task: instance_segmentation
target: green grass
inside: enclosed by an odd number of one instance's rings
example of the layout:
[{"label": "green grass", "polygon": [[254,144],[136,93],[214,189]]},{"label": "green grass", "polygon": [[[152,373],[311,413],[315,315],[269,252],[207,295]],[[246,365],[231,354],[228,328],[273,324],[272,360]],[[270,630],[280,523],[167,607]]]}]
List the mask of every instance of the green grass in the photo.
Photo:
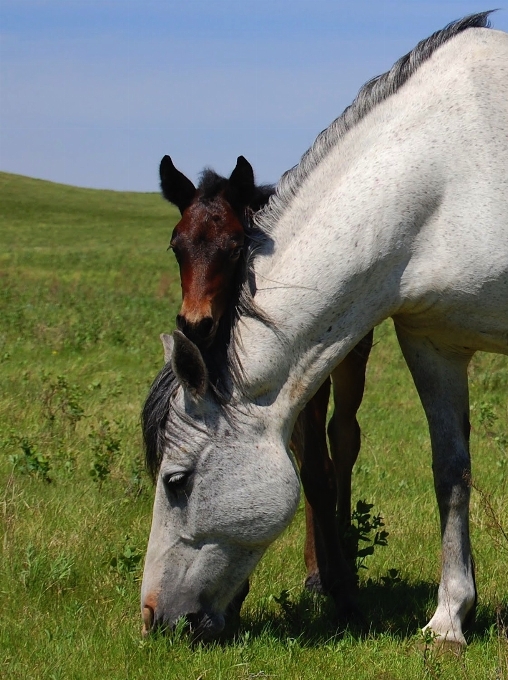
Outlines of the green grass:
[{"label": "green grass", "polygon": [[[508,678],[508,642],[501,630],[508,600],[506,565],[508,543],[496,521],[508,529],[507,358],[479,355],[471,368],[472,444],[475,486],[472,496],[471,527],[479,592],[478,619],[468,634],[469,647],[461,659],[422,650],[419,630],[434,609],[439,573],[439,525],[432,484],[429,441],[422,411],[389,322],[378,328],[368,372],[366,396],[359,415],[363,430],[362,451],[354,475],[354,499],[366,499],[385,518],[389,546],[378,548],[361,573],[360,603],[368,625],[337,630],[329,601],[308,595],[303,588],[303,508],[299,509],[291,526],[269,551],[254,574],[236,638],[226,643],[193,647],[181,635],[140,639],[139,580],[149,531],[153,493],[143,469],[138,415],[149,385],[163,360],[158,333],[171,330],[181,294],[176,267],[166,248],[177,213],[157,195],[83,190],[0,173],[0,518],[0,676],[7,678],[160,678],[191,679],[306,678],[399,679],[426,678]],[[383,578],[397,568],[400,581]]]}]

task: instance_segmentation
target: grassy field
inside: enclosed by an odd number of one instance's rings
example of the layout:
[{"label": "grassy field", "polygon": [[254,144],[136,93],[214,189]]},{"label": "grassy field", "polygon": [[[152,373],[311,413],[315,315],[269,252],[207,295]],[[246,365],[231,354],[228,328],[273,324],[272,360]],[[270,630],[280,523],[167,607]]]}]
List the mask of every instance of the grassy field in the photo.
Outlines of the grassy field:
[{"label": "grassy field", "polygon": [[508,679],[507,603],[508,511],[508,358],[478,355],[471,369],[473,474],[471,525],[479,598],[477,619],[468,633],[468,649],[460,658],[425,649],[420,631],[435,606],[439,566],[439,525],[432,484],[429,443],[423,414],[389,322],[378,328],[368,372],[366,397],[360,413],[364,444],[354,475],[354,497],[374,504],[373,512],[383,514],[389,545],[377,548],[362,571],[359,597],[368,625],[337,630],[329,601],[303,591],[303,508],[256,569],[237,636],[227,643],[193,647],[178,633],[141,640],[139,604],[140,574],[149,531],[153,492],[143,468],[138,414],[148,388],[163,359],[158,334],[172,329],[180,294],[176,265],[166,248],[177,213],[156,194],[129,194],[78,189],[0,173],[0,548],[0,678],[94,679],[157,678],[201,680],[258,678],[384,680],[423,678]]}]

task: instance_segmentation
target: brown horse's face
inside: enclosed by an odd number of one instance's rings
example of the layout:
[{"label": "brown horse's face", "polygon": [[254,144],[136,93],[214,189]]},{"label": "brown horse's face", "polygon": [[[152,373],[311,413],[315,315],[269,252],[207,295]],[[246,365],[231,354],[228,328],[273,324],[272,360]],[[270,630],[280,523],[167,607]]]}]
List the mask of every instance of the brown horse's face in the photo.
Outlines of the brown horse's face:
[{"label": "brown horse's face", "polygon": [[218,175],[208,168],[204,170],[198,188],[182,173],[176,169],[170,157],[165,155],[160,164],[161,189],[164,197],[178,208],[183,219],[175,226],[170,244],[179,262],[183,301],[177,320],[178,328],[201,349],[210,346],[215,337],[220,319],[235,299],[237,280],[237,270],[245,239],[244,230],[241,222],[245,209],[255,212],[267,203],[274,190],[268,185],[256,187],[252,165],[242,156],[238,156],[236,166],[228,179]]},{"label": "brown horse's face", "polygon": [[244,230],[236,214],[226,199],[220,194],[211,201],[203,201],[197,198],[184,211],[181,219],[174,229],[170,244],[179,264],[182,290],[182,305],[177,318],[177,325],[182,332],[199,346],[205,347],[211,344],[215,336],[219,322],[233,295],[234,278],[244,243]]}]

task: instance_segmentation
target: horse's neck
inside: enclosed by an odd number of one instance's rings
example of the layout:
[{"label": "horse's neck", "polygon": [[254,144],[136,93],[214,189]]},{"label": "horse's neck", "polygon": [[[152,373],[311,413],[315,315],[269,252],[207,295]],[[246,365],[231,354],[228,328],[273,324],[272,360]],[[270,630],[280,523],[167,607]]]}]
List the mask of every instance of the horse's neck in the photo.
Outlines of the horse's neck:
[{"label": "horse's neck", "polygon": [[[401,238],[395,227],[399,225],[403,186],[386,186],[387,172],[381,167],[374,170],[362,161],[338,179],[335,170],[343,164],[332,152],[284,214],[274,234],[274,253],[267,258],[260,256],[256,264],[256,302],[280,330],[280,337],[258,321],[246,320],[241,324],[243,362],[248,376],[248,392],[251,397],[285,393],[288,401],[301,406],[338,361],[375,325],[396,311],[399,299],[398,283],[410,255],[410,245]],[[419,206],[413,205],[406,215],[409,224],[415,223]],[[392,159],[386,158],[394,176]]]},{"label": "horse's neck", "polygon": [[281,338],[257,321],[245,320],[240,325],[242,360],[247,376],[247,393],[250,399],[283,402],[282,410],[300,409],[331,370],[371,328],[397,311],[400,301],[400,279],[410,258],[414,235],[438,202],[439,180],[420,168],[411,168],[414,149],[395,140],[397,127],[392,116],[380,111],[349,133],[310,174],[278,221],[272,234],[274,244],[272,253],[258,256],[255,267],[257,291],[256,302],[281,332]]}]

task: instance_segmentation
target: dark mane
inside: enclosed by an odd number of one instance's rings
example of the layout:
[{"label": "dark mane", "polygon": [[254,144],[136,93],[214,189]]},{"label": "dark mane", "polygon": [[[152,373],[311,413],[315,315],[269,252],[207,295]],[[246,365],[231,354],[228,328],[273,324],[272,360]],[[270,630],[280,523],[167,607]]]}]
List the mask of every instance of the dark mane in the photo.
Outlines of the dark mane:
[{"label": "dark mane", "polygon": [[268,203],[270,198],[275,192],[275,186],[270,184],[255,186],[255,194],[253,198],[250,203],[250,208],[253,212],[257,212],[262,208]]},{"label": "dark mane", "polygon": [[[220,403],[224,404],[228,403],[233,385],[240,385],[243,374],[240,361],[232,339],[237,321],[242,316],[255,318],[266,324],[270,324],[269,318],[254,304],[255,287],[254,283],[253,258],[257,249],[269,239],[254,223],[253,216],[266,205],[275,192],[274,185],[254,186],[254,192],[246,209],[243,205],[239,211],[233,201],[229,202],[236,210],[245,234],[244,248],[236,270],[232,288],[233,292],[228,307],[220,321],[212,347],[200,350],[206,365],[213,394]],[[198,188],[199,200],[206,202],[212,201],[223,191],[227,197],[229,180],[219,175],[210,168],[206,168],[201,172]]]},{"label": "dark mane", "polygon": [[256,252],[261,246],[265,247],[272,239],[253,224],[253,211],[247,210],[244,215],[243,223],[245,236],[244,249],[237,267],[233,284],[233,293],[228,308],[220,320],[215,338],[211,347],[201,351],[204,360],[208,370],[210,385],[217,401],[225,406],[229,401],[233,387],[241,388],[244,375],[240,359],[234,341],[234,334],[238,320],[242,317],[249,317],[257,320],[269,326],[278,334],[270,319],[256,304],[254,299],[256,290],[253,264]]},{"label": "dark mane", "polygon": [[165,432],[169,406],[179,385],[178,381],[172,369],[170,361],[163,366],[163,367],[151,385],[149,392],[144,404],[141,416],[142,431],[145,451],[145,465],[150,476],[154,482],[160,466],[165,440]]},{"label": "dark mane", "polygon": [[454,37],[470,28],[490,28],[488,17],[494,10],[468,16],[452,23],[418,43],[414,49],[399,59],[389,71],[370,80],[360,89],[354,101],[330,126],[320,133],[311,147],[302,157],[300,163],[285,173],[276,187],[276,193],[270,202],[269,208],[261,212],[256,220],[258,228],[266,233],[270,233],[291,203],[299,189],[310,174],[347,133],[352,128],[380,103],[387,99],[402,87],[422,64],[426,61],[444,44]]}]

